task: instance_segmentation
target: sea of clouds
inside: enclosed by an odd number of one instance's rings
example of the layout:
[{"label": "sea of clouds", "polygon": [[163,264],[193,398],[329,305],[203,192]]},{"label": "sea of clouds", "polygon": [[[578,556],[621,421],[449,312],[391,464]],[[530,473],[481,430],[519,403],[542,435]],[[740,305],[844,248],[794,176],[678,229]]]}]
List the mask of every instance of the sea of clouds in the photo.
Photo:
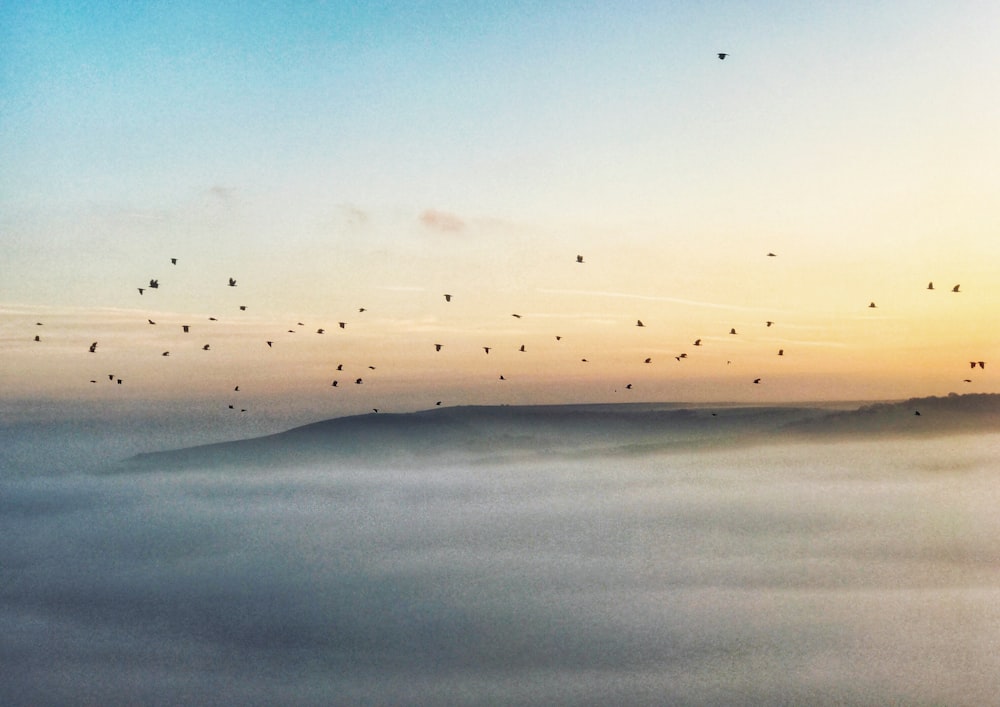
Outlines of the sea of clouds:
[{"label": "sea of clouds", "polygon": [[539,455],[523,460],[454,457],[357,465],[341,460],[301,464],[130,471],[115,473],[7,473],[0,496],[0,663],[0,704],[73,704],[399,704],[858,704],[988,705],[1000,691],[996,659],[1000,629],[1000,491],[994,462],[1000,434],[943,437],[796,442],[638,454]]}]

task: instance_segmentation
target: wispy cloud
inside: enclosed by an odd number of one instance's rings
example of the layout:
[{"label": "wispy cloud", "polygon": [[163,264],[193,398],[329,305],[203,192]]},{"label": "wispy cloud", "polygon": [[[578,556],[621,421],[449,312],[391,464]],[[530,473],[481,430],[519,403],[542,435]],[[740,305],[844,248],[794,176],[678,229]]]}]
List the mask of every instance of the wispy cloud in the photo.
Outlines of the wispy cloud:
[{"label": "wispy cloud", "polygon": [[768,308],[701,301],[674,297],[615,292],[586,290],[538,288],[539,293],[578,296],[586,296],[627,299],[649,301],[666,302],[691,306],[737,311],[761,311],[774,312],[773,308]]},{"label": "wispy cloud", "polygon": [[419,219],[422,224],[429,229],[446,232],[459,232],[465,228],[465,222],[455,214],[443,211],[431,209],[427,209],[420,214]]}]

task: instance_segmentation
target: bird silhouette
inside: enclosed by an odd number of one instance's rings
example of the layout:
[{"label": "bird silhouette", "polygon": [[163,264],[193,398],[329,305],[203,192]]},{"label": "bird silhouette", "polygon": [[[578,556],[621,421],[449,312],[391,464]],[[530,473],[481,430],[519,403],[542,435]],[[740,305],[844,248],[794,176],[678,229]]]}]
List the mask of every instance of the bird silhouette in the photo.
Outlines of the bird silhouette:
[{"label": "bird silhouette", "polygon": [[767,257],[776,257],[776,254],[773,252],[768,252],[767,255]]},{"label": "bird silhouette", "polygon": [[239,385],[238,385],[234,387],[234,392],[238,392],[240,387]]},{"label": "bird silhouette", "polygon": [[761,380],[761,378],[757,378],[753,380],[754,385],[755,384],[760,384]]},{"label": "bird silhouette", "polygon": [[982,369],[986,368],[985,367],[985,362],[983,361],[978,361],[978,366]]},{"label": "bird silhouette", "polygon": [[935,289],[932,281],[930,282],[929,282],[926,289],[930,290],[934,290]]},{"label": "bird silhouette", "polygon": [[499,376],[499,380],[504,381],[507,379],[502,374]]},{"label": "bird silhouette", "polygon": [[777,354],[778,356],[782,356],[784,355],[784,351],[783,349],[779,349]]},{"label": "bird silhouette", "polygon": [[631,390],[633,386],[632,385],[631,383],[630,383],[625,386],[626,389]]},{"label": "bird silhouette", "polygon": [[202,348],[202,350],[207,351],[211,350],[210,349],[210,345],[209,344],[205,344]]},{"label": "bird silhouette", "polygon": [[156,322],[150,319],[147,320],[150,325],[155,325],[156,323]]},{"label": "bird silhouette", "polygon": [[346,322],[338,322],[338,324],[339,328],[344,329],[346,328]]},{"label": "bird silhouette", "polygon": [[246,305],[240,305],[239,307],[240,311],[246,311],[247,307]]},{"label": "bird silhouette", "polygon": [[89,352],[91,353],[95,353],[98,345],[98,342],[94,341],[89,347]]},{"label": "bird silhouette", "polygon": [[359,385],[363,383],[363,379],[361,378],[357,378],[355,382],[356,385]]},{"label": "bird silhouette", "polygon": [[171,263],[175,265],[177,264],[177,258],[171,258]]},{"label": "bird silhouette", "polygon": [[731,335],[736,335],[737,333],[738,332],[734,329],[736,328],[731,328],[730,332],[728,333]]},{"label": "bird silhouette", "polygon": [[729,54],[724,52],[719,52],[718,54],[717,52],[717,57],[721,60],[725,60],[728,55],[729,57]]},{"label": "bird silhouette", "polygon": [[577,255],[576,258],[576,262],[581,264],[584,263],[584,256],[582,255]]},{"label": "bird silhouette", "polygon": [[876,308],[876,304],[872,301],[868,306],[868,308]]},{"label": "bird silhouette", "polygon": [[702,339],[698,338],[700,339],[696,339],[693,343],[694,346],[701,346]]},{"label": "bird silhouette", "polygon": [[34,341],[36,342],[40,342],[41,340],[39,335],[35,335],[34,337]]},{"label": "bird silhouette", "polygon": [[511,315],[516,318],[522,318],[522,315],[515,313]]},{"label": "bird silhouette", "polygon": [[153,288],[155,289],[159,287],[159,284],[157,279],[151,279],[148,286],[149,288]]},{"label": "bird silhouette", "polygon": [[486,354],[489,354],[491,347],[483,347],[484,350]]},{"label": "bird silhouette", "polygon": [[331,386],[332,387],[338,387],[339,382],[337,381],[339,380],[333,380]]},{"label": "bird silhouette", "polygon": [[442,344],[434,344],[435,348],[435,351],[441,351],[443,346]]},{"label": "bird silhouette", "polygon": [[324,334],[325,330],[323,328],[319,328],[317,331],[317,334]]},{"label": "bird silhouette", "polygon": [[961,292],[960,291],[960,285],[958,284],[956,284],[952,289],[951,291],[955,293]]},{"label": "bird silhouette", "polygon": [[140,287],[137,288],[140,295],[143,295],[144,291],[144,288]]},{"label": "bird silhouette", "polygon": [[161,356],[165,357],[169,356],[170,352],[169,351],[165,351],[163,352],[162,352]]},{"label": "bird silhouette", "polygon": [[519,352],[526,352],[526,350],[525,345],[522,344],[519,348]]},{"label": "bird silhouette", "polygon": [[343,369],[343,364],[338,364],[336,370],[338,371],[342,371]]},{"label": "bird silhouette", "polygon": [[446,301],[446,302],[450,302],[452,298],[452,295],[450,294],[445,294],[443,295]]},{"label": "bird silhouette", "polygon": [[919,410],[915,410],[917,411],[914,411],[914,415],[917,416],[921,416],[921,414]]},{"label": "bird silhouette", "polygon": [[230,277],[228,280],[228,286],[232,287],[236,287],[237,286],[237,282],[234,278]]},{"label": "bird silhouette", "polygon": [[182,325],[183,332],[185,333],[189,333],[190,325]]},{"label": "bird silhouette", "polygon": [[644,361],[645,364],[650,364],[652,359],[650,358],[652,357],[647,357]]},{"label": "bird silhouette", "polygon": [[267,346],[269,347],[273,347],[273,341],[266,341]]},{"label": "bird silhouette", "polygon": [[561,341],[562,337],[561,335],[556,335],[555,338],[557,341]]},{"label": "bird silhouette", "polygon": [[645,326],[643,322],[641,320],[637,320],[636,326],[639,327],[643,327]]},{"label": "bird silhouette", "polygon": [[766,327],[771,327],[774,323],[773,321],[766,321]]}]

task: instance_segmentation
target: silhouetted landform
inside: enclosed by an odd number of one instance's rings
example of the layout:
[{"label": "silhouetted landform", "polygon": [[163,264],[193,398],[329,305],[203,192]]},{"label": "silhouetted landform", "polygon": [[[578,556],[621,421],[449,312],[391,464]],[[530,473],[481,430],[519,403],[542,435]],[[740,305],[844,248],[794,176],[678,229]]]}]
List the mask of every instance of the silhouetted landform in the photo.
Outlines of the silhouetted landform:
[{"label": "silhouetted landform", "polygon": [[357,465],[379,465],[417,461],[477,463],[550,456],[568,458],[690,451],[740,445],[907,435],[919,436],[1000,431],[1000,395],[988,394],[952,396],[920,398],[900,402],[869,404],[854,409],[838,410],[822,406],[688,406],[665,404],[629,404],[541,406],[473,406],[441,408],[402,414],[376,413],[332,419],[257,438],[138,455],[123,463],[123,470],[201,468],[220,466],[288,468],[297,465],[344,461]]}]

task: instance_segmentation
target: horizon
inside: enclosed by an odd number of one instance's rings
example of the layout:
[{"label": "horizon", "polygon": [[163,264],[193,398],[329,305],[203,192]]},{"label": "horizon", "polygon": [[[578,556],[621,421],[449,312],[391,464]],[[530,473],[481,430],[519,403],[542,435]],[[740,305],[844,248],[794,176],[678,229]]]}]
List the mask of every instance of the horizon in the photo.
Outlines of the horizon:
[{"label": "horizon", "polygon": [[581,404],[676,401],[753,404],[892,400],[999,390],[990,363],[997,338],[985,325],[1000,304],[994,164],[1000,160],[1000,93],[992,34],[1000,9],[899,4],[804,11],[794,3],[629,6],[390,6],[374,9],[339,3],[287,12],[265,7],[84,8],[46,2],[0,8],[1,152],[7,156],[0,178],[0,382],[5,420],[51,408],[60,417],[105,408],[127,417],[152,406],[254,431],[271,420],[464,405]]}]

